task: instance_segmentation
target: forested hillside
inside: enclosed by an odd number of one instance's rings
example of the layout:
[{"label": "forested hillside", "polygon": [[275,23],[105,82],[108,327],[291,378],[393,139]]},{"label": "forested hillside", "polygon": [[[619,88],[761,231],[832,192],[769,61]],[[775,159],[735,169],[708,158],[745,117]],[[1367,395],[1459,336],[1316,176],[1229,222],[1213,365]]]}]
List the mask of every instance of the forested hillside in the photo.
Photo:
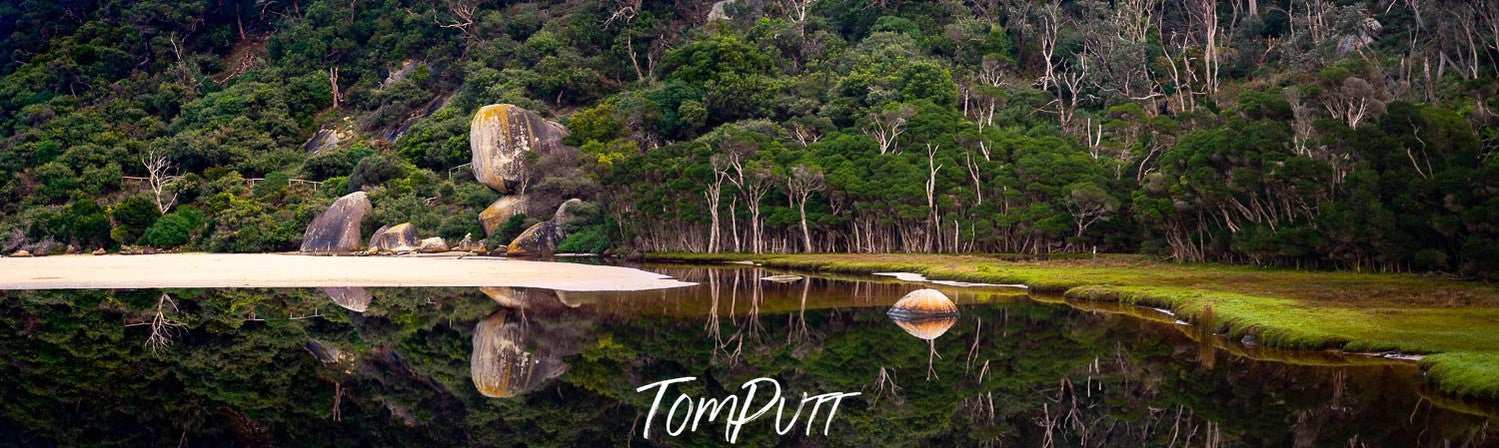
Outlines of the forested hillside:
[{"label": "forested hillside", "polygon": [[[566,149],[526,158],[529,194],[542,210],[574,197],[586,200],[559,251],[745,251],[1140,252],[1180,260],[1492,276],[1499,268],[1499,129],[1496,125],[1499,9],[1495,2],[1411,0],[953,0],[537,1],[5,1],[0,9],[0,250],[70,244],[81,250],[124,245],[234,252],[296,250],[308,222],[340,195],[364,189],[374,207],[364,230],[409,220],[426,236],[485,235],[477,215],[499,195],[476,182],[470,169],[469,122],[485,104],[514,104],[567,126]],[[493,231],[498,242],[545,217],[534,211]]]}]

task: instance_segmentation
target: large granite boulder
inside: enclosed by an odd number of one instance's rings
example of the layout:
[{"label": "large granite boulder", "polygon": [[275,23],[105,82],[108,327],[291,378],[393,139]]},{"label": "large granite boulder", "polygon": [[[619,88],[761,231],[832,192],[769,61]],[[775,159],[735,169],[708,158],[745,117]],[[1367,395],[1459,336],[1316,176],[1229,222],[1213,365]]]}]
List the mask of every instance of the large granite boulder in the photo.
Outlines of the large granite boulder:
[{"label": "large granite boulder", "polygon": [[341,139],[336,130],[332,129],[319,129],[302,147],[304,151],[311,154],[318,154],[333,148],[337,146]]},{"label": "large granite boulder", "polygon": [[563,146],[562,139],[569,133],[562,125],[548,121],[528,110],[509,104],[487,105],[478,111],[471,122],[470,139],[472,158],[471,168],[479,182],[501,193],[508,193],[512,191],[511,185],[519,180],[522,172],[525,153],[531,151],[545,153]]},{"label": "large granite boulder", "polygon": [[526,328],[512,310],[501,309],[478,323],[472,335],[471,375],[475,388],[484,396],[501,398],[521,395],[536,389],[551,379],[559,377],[568,370],[560,355],[546,349],[546,340],[535,341],[541,348],[534,352],[528,350]]},{"label": "large granite boulder", "polygon": [[730,5],[734,3],[733,0],[722,0],[716,2],[711,5],[710,10],[706,18],[707,23],[719,20],[730,20],[731,18],[726,9]]},{"label": "large granite boulder", "polygon": [[958,309],[955,303],[942,292],[934,289],[920,289],[908,293],[895,303],[887,312],[889,316],[900,318],[918,318],[958,316]]},{"label": "large granite boulder", "polygon": [[498,231],[514,216],[525,212],[528,202],[526,195],[508,195],[500,198],[479,213],[479,217],[486,236],[491,236]]},{"label": "large granite boulder", "polygon": [[926,340],[934,340],[954,326],[959,316],[959,312],[955,303],[943,293],[934,289],[921,289],[910,292],[899,300],[887,311],[887,315],[901,328],[913,336]]},{"label": "large granite boulder", "polygon": [[557,246],[567,237],[566,224],[574,219],[572,208],[581,204],[581,200],[575,198],[565,202],[560,206],[551,219],[535,224],[518,236],[508,245],[507,256],[542,256],[554,254]]},{"label": "large granite boulder", "polygon": [[306,229],[300,251],[306,253],[332,254],[337,253],[348,253],[357,250],[361,242],[360,223],[372,207],[365,192],[355,192],[339,198],[324,212],[312,221]]},{"label": "large granite boulder", "polygon": [[421,253],[440,253],[449,251],[449,246],[442,237],[432,237],[421,240],[419,245],[417,251]]},{"label": "large granite boulder", "polygon": [[415,251],[422,243],[417,237],[416,228],[409,222],[386,228],[382,227],[373,234],[368,245],[371,251],[379,253],[407,253]]}]

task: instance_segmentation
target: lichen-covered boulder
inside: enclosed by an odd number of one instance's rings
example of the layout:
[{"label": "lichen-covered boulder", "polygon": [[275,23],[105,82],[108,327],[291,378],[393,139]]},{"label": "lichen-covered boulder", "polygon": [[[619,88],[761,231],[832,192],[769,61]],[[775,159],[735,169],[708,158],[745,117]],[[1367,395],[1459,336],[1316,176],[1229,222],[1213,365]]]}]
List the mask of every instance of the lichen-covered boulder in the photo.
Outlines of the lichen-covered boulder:
[{"label": "lichen-covered boulder", "polygon": [[479,218],[486,235],[490,236],[501,229],[512,217],[525,212],[528,202],[526,195],[508,195],[500,198],[479,213]]},{"label": "lichen-covered boulder", "polygon": [[535,353],[526,351],[526,330],[510,309],[501,309],[478,323],[472,336],[471,377],[476,388],[483,396],[500,398],[513,397],[534,390],[549,380],[560,376],[568,369],[559,356],[542,349]]},{"label": "lichen-covered boulder", "polygon": [[421,240],[419,245],[417,251],[421,253],[440,253],[449,251],[449,247],[443,238],[439,237],[432,237]]},{"label": "lichen-covered boulder", "polygon": [[580,199],[570,199],[560,206],[551,219],[536,224],[529,228],[511,242],[507,249],[507,256],[542,256],[554,254],[557,246],[567,237],[566,225],[575,218],[572,208],[582,203]]},{"label": "lichen-covered boulder", "polygon": [[362,239],[360,233],[360,222],[373,209],[365,192],[355,192],[339,198],[326,210],[309,224],[305,231],[300,251],[304,253],[330,254],[337,253],[348,253],[357,250]]},{"label": "lichen-covered boulder", "polygon": [[471,167],[478,182],[502,193],[512,192],[511,184],[518,181],[522,172],[525,153],[531,151],[543,153],[563,147],[562,138],[569,134],[562,125],[548,121],[531,111],[509,104],[488,105],[477,111],[471,123],[470,138],[472,157]]},{"label": "lichen-covered boulder", "polygon": [[416,250],[421,243],[418,239],[416,228],[409,222],[378,230],[372,237],[369,244],[371,251],[382,253],[408,253]]},{"label": "lichen-covered boulder", "polygon": [[361,287],[324,287],[318,289],[329,297],[337,305],[344,308],[358,313],[362,313],[366,311],[373,298],[372,294],[366,289]]}]

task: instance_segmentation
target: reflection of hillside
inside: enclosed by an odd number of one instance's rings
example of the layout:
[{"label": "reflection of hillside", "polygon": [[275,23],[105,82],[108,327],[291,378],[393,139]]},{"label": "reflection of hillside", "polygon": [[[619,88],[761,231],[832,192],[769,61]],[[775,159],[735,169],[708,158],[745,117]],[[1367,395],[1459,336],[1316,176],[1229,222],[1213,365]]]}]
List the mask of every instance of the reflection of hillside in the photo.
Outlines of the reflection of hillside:
[{"label": "reflection of hillside", "polygon": [[[1204,446],[1209,435],[1226,446],[1346,446],[1353,437],[1370,446],[1457,446],[1473,436],[1479,445],[1495,440],[1491,414],[1421,395],[1421,376],[1408,364],[1327,360],[1299,361],[1279,353],[1203,339],[1159,312],[1140,308],[1079,308],[1031,300],[1000,290],[942,288],[961,305],[961,316],[932,341],[915,339],[885,316],[885,307],[918,285],[887,281],[841,281],[819,278],[785,284],[752,281],[767,273],[744,267],[667,273],[703,285],[689,290],[587,297],[535,289],[481,290],[468,288],[370,289],[374,299],[361,314],[330,306],[328,294],[315,290],[177,290],[183,309],[171,317],[187,324],[169,351],[154,356],[141,346],[146,330],[121,325],[150,310],[161,291],[116,291],[5,293],[0,299],[0,378],[0,446],[22,439],[66,445],[201,445],[290,444],[332,438],[349,445],[518,446],[544,441],[561,446],[649,445],[630,429],[646,405],[633,389],[652,380],[699,376],[693,395],[727,396],[745,380],[769,375],[793,392],[863,391],[862,398],[845,402],[828,436],[778,435],[762,426],[747,426],[743,446],[1044,446],[1049,434],[1053,446]],[[674,445],[714,445],[715,435],[700,431]]]},{"label": "reflection of hillside", "polygon": [[[612,314],[636,314],[681,317],[700,317],[715,313],[719,315],[784,314],[798,311],[840,308],[887,308],[908,292],[930,286],[883,279],[832,279],[820,277],[808,277],[804,280],[784,283],[760,280],[765,277],[781,273],[756,267],[675,267],[667,265],[650,267],[654,271],[686,281],[698,282],[695,286],[643,292],[574,292],[566,294],[569,300],[596,312]],[[945,288],[939,288],[960,305],[1007,302],[1022,299],[1026,291],[1012,288]]]}]

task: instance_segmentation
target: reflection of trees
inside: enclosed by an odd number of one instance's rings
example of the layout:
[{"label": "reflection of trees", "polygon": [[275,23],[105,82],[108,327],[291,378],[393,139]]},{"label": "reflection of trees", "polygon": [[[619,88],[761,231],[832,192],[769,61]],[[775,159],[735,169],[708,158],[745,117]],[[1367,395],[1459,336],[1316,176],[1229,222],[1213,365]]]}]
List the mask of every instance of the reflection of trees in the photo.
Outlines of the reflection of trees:
[{"label": "reflection of trees", "polygon": [[176,335],[184,325],[172,319],[167,313],[178,313],[177,302],[166,293],[162,293],[157,300],[154,310],[148,314],[144,321],[128,325],[126,326],[147,326],[150,333],[144,345],[154,353],[164,350],[170,346]]},{"label": "reflection of trees", "polygon": [[[87,291],[7,293],[0,302],[0,371],[0,446],[40,441],[60,445],[98,445],[102,436],[124,445],[290,444],[332,438],[353,445],[511,446],[547,442],[560,445],[615,446],[630,444],[631,425],[647,405],[632,389],[650,380],[698,375],[704,387],[693,395],[727,396],[749,377],[775,376],[791,391],[866,391],[863,399],[845,402],[828,438],[777,437],[762,427],[747,427],[745,446],[786,445],[859,446],[916,445],[1042,446],[1049,426],[1053,446],[1294,445],[1344,445],[1355,436],[1372,446],[1422,446],[1486,435],[1482,419],[1450,412],[1411,396],[1412,370],[1378,366],[1334,369],[1254,362],[1219,354],[1210,370],[1200,359],[1201,344],[1174,330],[1160,331],[1134,318],[1080,312],[1061,306],[1025,302],[963,307],[963,317],[932,343],[911,337],[884,317],[882,307],[825,309],[832,300],[887,303],[902,292],[899,285],[809,279],[802,284],[756,286],[750,268],[672,275],[703,284],[693,291],[601,295],[568,307],[544,291],[514,289],[510,297],[526,305],[524,327],[518,310],[496,319],[497,301],[473,289],[387,289],[361,314],[339,309],[316,318],[284,319],[310,314],[330,299],[316,290],[173,291],[179,310],[165,314],[183,326],[169,353],[154,354],[142,345],[144,330],[124,330],[121,321],[156,311],[162,291]],[[475,388],[474,341],[487,318],[523,332],[508,343],[538,357],[544,350],[569,367],[566,374],[508,399],[487,398]],[[326,366],[304,347],[315,340],[339,351]],[[715,434],[689,435],[680,445],[711,445]],[[745,337],[757,313],[761,330],[778,337]],[[932,359],[933,381],[912,380]],[[275,319],[245,320],[251,310]]]}]

